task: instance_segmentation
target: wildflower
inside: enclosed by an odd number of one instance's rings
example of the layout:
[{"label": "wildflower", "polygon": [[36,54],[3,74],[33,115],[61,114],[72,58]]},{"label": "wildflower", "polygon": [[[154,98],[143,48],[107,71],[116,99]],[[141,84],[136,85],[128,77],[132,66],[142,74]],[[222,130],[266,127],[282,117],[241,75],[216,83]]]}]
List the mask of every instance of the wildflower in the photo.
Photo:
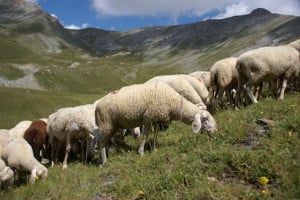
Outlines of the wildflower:
[{"label": "wildflower", "polygon": [[259,178],[259,182],[261,185],[265,185],[268,184],[269,180],[267,177],[263,176]]},{"label": "wildflower", "polygon": [[140,189],[138,193],[140,196],[144,196],[145,195],[144,191],[141,190]]},{"label": "wildflower", "polygon": [[263,114],[265,112],[262,111],[259,113]]},{"label": "wildflower", "polygon": [[289,138],[290,137],[293,135],[292,131],[289,131],[288,134]]},{"label": "wildflower", "polygon": [[228,121],[230,124],[232,122],[232,118],[229,118]]},{"label": "wildflower", "polygon": [[269,193],[268,189],[264,189],[260,192],[263,192],[261,193],[265,195]]}]

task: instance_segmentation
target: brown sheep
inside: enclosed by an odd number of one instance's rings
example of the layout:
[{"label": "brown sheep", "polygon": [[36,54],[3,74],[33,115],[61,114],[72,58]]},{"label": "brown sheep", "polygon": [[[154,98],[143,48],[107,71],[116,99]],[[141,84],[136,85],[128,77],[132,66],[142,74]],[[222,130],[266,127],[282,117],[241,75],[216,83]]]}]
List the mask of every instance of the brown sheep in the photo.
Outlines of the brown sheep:
[{"label": "brown sheep", "polygon": [[25,131],[23,138],[31,145],[34,155],[34,156],[37,160],[41,162],[42,158],[40,154],[41,149],[42,151],[43,145],[47,144],[48,137],[46,132],[46,128],[47,124],[42,120],[35,120],[37,121],[33,121],[29,128]]}]

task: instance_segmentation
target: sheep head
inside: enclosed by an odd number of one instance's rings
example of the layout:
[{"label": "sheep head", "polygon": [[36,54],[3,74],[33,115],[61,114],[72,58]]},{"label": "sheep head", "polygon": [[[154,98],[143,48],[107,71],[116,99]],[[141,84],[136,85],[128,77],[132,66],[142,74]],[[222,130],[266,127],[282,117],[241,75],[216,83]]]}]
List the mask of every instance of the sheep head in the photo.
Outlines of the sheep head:
[{"label": "sheep head", "polygon": [[200,128],[205,131],[209,131],[208,132],[210,135],[214,133],[216,130],[217,132],[217,127],[216,122],[212,115],[207,111],[206,110],[202,110],[199,115],[200,115],[202,127]]}]

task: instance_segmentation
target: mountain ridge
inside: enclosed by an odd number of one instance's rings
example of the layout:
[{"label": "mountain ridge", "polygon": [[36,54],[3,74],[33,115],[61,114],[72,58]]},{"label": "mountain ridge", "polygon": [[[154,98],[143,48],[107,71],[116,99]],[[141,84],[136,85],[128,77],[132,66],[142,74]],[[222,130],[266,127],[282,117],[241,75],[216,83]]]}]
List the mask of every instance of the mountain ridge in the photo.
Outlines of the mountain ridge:
[{"label": "mountain ridge", "polygon": [[[96,85],[101,85],[101,93],[129,84],[142,82],[155,75],[181,73],[187,73],[197,70],[208,70],[213,63],[220,59],[231,56],[237,56],[245,51],[264,46],[286,44],[300,37],[300,16],[295,16],[275,14],[263,8],[259,8],[246,15],[235,16],[223,19],[211,19],[204,21],[181,25],[148,27],[124,31],[114,31],[92,28],[76,30],[65,29],[56,18],[45,12],[38,5],[20,0],[0,0],[0,80],[0,86],[16,86],[17,79],[28,76],[36,78],[37,88],[43,88],[47,90],[55,90],[73,92],[93,93],[98,90]],[[30,65],[35,69],[30,75],[22,66]]]}]

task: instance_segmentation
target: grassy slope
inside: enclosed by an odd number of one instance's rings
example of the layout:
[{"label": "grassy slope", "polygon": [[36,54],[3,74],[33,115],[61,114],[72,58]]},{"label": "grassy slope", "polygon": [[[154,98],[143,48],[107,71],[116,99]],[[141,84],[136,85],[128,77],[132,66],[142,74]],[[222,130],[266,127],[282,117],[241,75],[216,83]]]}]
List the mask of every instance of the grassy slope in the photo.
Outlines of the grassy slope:
[{"label": "grassy slope", "polygon": [[[158,151],[150,153],[148,150],[143,158],[136,153],[140,141],[130,137],[126,138],[126,142],[129,146],[129,150],[118,153],[113,149],[108,163],[103,168],[99,168],[93,163],[86,166],[76,162],[70,163],[69,168],[62,172],[61,164],[49,169],[49,177],[43,181],[39,181],[33,185],[23,185],[1,194],[1,199],[94,199],[98,198],[109,199],[135,199],[142,191],[144,199],[287,199],[300,198],[300,159],[299,155],[300,145],[300,94],[289,95],[282,101],[271,99],[265,99],[257,104],[249,106],[238,111],[228,110],[220,112],[215,115],[218,125],[218,131],[212,138],[204,134],[196,136],[192,132],[190,126],[174,122],[166,132],[161,132],[158,138]],[[272,128],[268,134],[260,134],[255,131],[257,127],[255,121],[260,118],[267,118],[279,122],[276,126]],[[63,104],[59,101],[51,104],[44,98],[38,99],[33,97],[33,101],[41,101],[45,108],[51,110],[54,104]],[[94,97],[84,96],[79,96],[71,103],[89,101]],[[260,185],[258,179],[263,176],[267,177],[270,181],[266,186]],[[61,96],[69,100],[73,97],[66,95]],[[1,111],[1,121],[6,118]],[[19,106],[17,102],[11,102],[11,105]],[[26,113],[19,113],[20,116],[26,116]],[[41,94],[34,94],[38,96],[44,96]],[[263,194],[264,189],[267,193]]]},{"label": "grassy slope", "polygon": [[72,93],[52,92],[41,91],[31,90],[12,88],[4,88],[0,87],[0,103],[1,107],[0,122],[0,128],[10,128],[20,121],[25,120],[34,120],[39,118],[46,117],[57,109],[63,107],[70,106],[74,106],[93,102],[100,97],[97,95],[88,95]]}]

